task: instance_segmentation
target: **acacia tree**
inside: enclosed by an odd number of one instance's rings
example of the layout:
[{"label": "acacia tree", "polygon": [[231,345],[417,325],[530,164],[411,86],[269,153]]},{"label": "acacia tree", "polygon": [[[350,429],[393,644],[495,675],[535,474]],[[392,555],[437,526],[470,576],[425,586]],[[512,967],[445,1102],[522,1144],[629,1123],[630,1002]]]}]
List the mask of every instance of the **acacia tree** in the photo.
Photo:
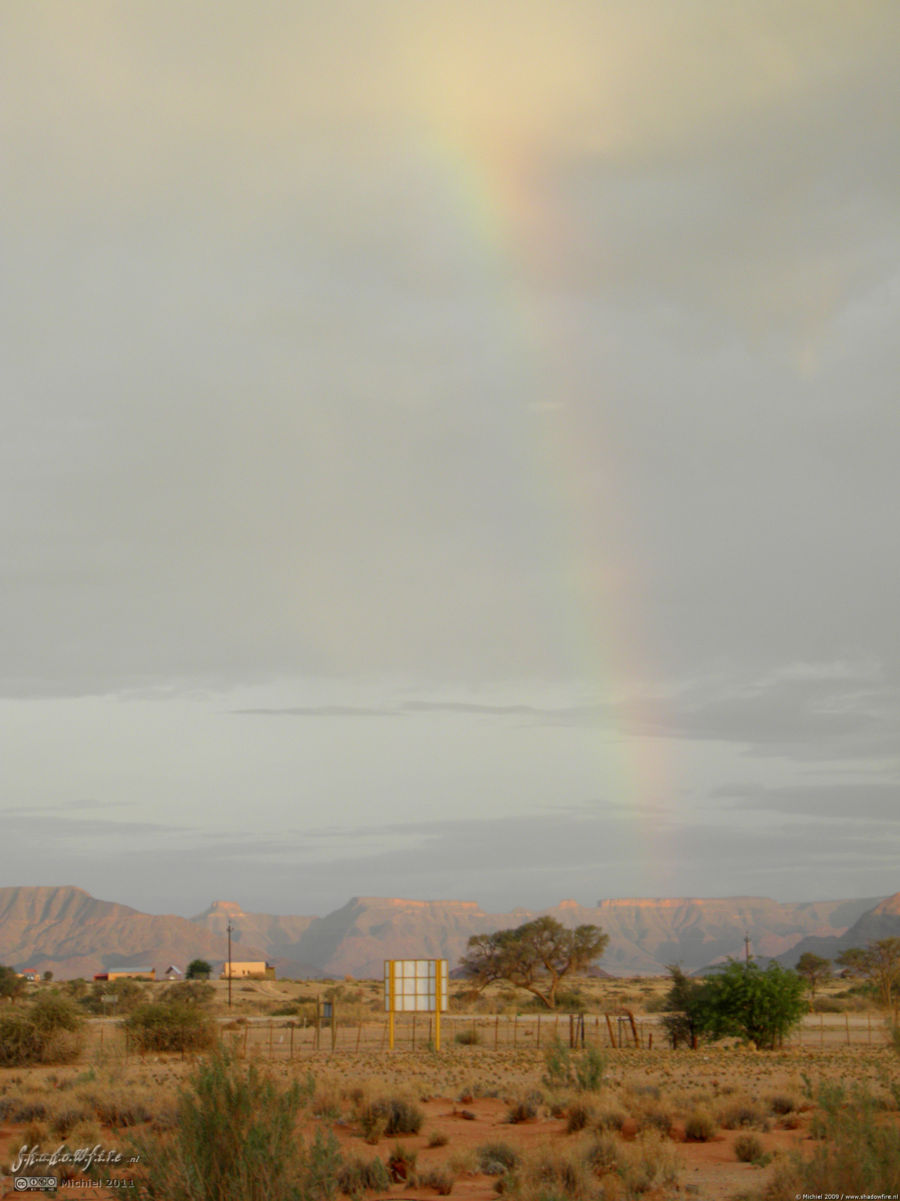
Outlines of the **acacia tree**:
[{"label": "acacia tree", "polygon": [[678,968],[670,967],[673,985],[667,998],[669,1011],[664,1022],[675,1043],[681,1038],[689,1038],[694,1046],[697,1035],[704,1035],[712,1039],[735,1037],[754,1042],[759,1049],[773,1049],[807,1010],[807,1004],[803,997],[804,983],[800,976],[772,961],[764,972],[753,960],[746,962],[730,960],[724,968],[702,981],[690,979]]},{"label": "acacia tree", "polygon": [[713,1038],[736,1036],[753,1042],[760,1049],[774,1049],[809,1008],[803,996],[804,982],[795,972],[782,967],[773,960],[763,972],[753,960],[746,962],[730,960],[725,968],[706,980],[695,998],[695,1016],[700,1029]]},{"label": "acacia tree", "polygon": [[515,928],[472,936],[468,942],[468,951],[459,962],[479,992],[493,981],[506,980],[530,992],[550,1009],[555,1008],[560,983],[568,975],[584,968],[601,956],[607,945],[609,936],[595,925],[583,925],[570,930],[550,916],[543,916]]},{"label": "acacia tree", "polygon": [[832,972],[830,961],[811,952],[805,952],[800,956],[794,970],[805,980],[813,998],[815,997],[817,986],[831,978]]},{"label": "acacia tree", "polygon": [[895,936],[873,941],[864,948],[851,948],[843,952],[837,957],[836,962],[847,969],[854,975],[869,980],[877,990],[882,1004],[889,1009],[892,1005],[894,988],[900,984],[900,937]]}]

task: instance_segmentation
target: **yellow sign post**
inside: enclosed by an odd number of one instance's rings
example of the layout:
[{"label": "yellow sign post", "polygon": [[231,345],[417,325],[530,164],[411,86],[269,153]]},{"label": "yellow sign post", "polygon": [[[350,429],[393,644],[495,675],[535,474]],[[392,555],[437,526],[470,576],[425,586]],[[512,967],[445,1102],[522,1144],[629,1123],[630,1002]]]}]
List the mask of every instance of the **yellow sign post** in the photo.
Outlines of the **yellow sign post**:
[{"label": "yellow sign post", "polygon": [[412,959],[408,960],[386,960],[384,964],[385,1006],[388,1016],[389,1047],[393,1051],[395,1040],[395,1014],[401,1012],[433,1012],[435,1016],[435,1031],[434,1042],[435,1050],[440,1050],[440,1013],[448,1008],[448,972],[446,959]]}]

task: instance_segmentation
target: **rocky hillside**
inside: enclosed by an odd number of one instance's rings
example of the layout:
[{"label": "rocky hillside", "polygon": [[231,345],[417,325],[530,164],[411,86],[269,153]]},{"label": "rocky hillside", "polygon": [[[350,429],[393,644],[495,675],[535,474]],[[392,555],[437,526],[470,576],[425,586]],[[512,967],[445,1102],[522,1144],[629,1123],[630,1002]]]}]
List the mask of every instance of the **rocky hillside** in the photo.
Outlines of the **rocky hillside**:
[{"label": "rocky hillside", "polygon": [[[781,904],[766,898],[683,899],[608,899],[591,908],[569,900],[545,911],[566,925],[597,924],[611,936],[601,966],[615,975],[662,974],[668,963],[679,962],[690,971],[730,955],[743,955],[745,933],[749,934],[754,953],[770,957],[792,946],[806,935],[836,936],[876,902],[870,900]],[[441,955],[456,963],[471,935],[517,925],[539,914],[522,908],[508,913],[485,913],[476,903],[456,901],[423,901],[356,897],[334,913],[311,922],[297,944],[272,951],[321,966],[332,975],[378,976],[385,958]]]},{"label": "rocky hillside", "polygon": [[[171,963],[183,969],[195,956],[218,962],[225,958],[223,939],[188,920],[174,915],[149,915],[129,907],[97,899],[78,887],[0,887],[0,962],[22,969],[26,967],[52,971],[57,978],[87,976],[117,966],[155,966],[159,974]],[[245,958],[263,958],[266,952],[258,946]]]},{"label": "rocky hillside", "polygon": [[195,918],[147,915],[129,907],[98,900],[75,887],[0,888],[0,963],[53,971],[57,977],[87,975],[113,966],[147,964],[161,971],[171,962],[183,967],[195,956],[219,963],[225,958],[225,929],[231,920],[234,958],[273,960],[281,974],[296,977],[380,977],[385,957],[443,957],[455,965],[471,935],[517,925],[545,911],[567,925],[599,924],[611,937],[600,966],[615,975],[662,974],[669,963],[677,962],[690,972],[730,955],[742,956],[746,933],[757,956],[780,958],[824,945],[852,946],[900,929],[900,898],[782,904],[766,898],[647,898],[602,900],[594,907],[567,900],[546,911],[518,909],[507,913],[487,913],[475,902],[356,897],[323,918],[246,913],[236,902],[217,901]]},{"label": "rocky hillside", "polygon": [[778,958],[783,965],[793,967],[803,953],[810,952],[833,961],[842,951],[852,948],[865,946],[868,942],[890,937],[900,937],[900,892],[883,900],[865,912],[845,930],[836,935],[828,937],[806,937]]}]

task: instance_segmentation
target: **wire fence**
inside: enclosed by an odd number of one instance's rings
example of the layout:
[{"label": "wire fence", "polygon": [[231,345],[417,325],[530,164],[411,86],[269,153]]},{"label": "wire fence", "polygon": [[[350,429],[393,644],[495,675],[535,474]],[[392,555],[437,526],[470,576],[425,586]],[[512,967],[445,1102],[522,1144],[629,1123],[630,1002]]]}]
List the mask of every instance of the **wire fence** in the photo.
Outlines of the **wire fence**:
[{"label": "wire fence", "polygon": [[[441,1015],[441,1046],[496,1050],[543,1048],[558,1040],[571,1047],[591,1046],[613,1051],[622,1049],[665,1050],[672,1046],[660,1015],[633,1016],[627,1012],[607,1014],[488,1015]],[[220,1020],[221,1037],[241,1055],[278,1060],[291,1060],[326,1054],[354,1055],[388,1050],[388,1018],[329,1024],[275,1017]],[[834,1049],[840,1047],[876,1047],[885,1045],[891,1038],[890,1022],[873,1013],[810,1014],[784,1039],[784,1049]],[[434,1014],[396,1014],[393,1048],[398,1051],[424,1051],[435,1048]],[[92,1023],[92,1048],[126,1055],[131,1054],[122,1025],[115,1019]]]}]

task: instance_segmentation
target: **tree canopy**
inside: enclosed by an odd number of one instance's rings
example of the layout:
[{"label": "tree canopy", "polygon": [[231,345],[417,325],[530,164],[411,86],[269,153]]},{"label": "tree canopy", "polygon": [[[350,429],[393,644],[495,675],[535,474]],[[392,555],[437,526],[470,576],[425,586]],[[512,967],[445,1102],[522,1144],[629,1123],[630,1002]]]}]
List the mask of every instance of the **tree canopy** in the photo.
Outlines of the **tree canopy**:
[{"label": "tree canopy", "polygon": [[186,970],[185,977],[188,980],[205,980],[209,978],[212,972],[212,967],[209,962],[201,958],[195,958],[189,964]]},{"label": "tree canopy", "polygon": [[505,980],[530,992],[550,1009],[555,1008],[560,983],[569,974],[585,968],[602,955],[610,937],[595,925],[582,925],[570,930],[550,916],[543,916],[518,927],[470,937],[467,952],[459,962],[479,991],[494,981]]},{"label": "tree canopy", "polygon": [[882,1004],[890,1009],[893,1001],[893,990],[900,985],[900,936],[871,941],[865,948],[851,948],[843,952],[837,957],[836,962],[847,969],[853,974],[869,980],[877,990]]},{"label": "tree canopy", "polygon": [[670,968],[674,984],[668,999],[672,1012],[665,1022],[673,1037],[703,1035],[710,1038],[737,1037],[754,1042],[759,1049],[774,1049],[808,1009],[803,997],[804,983],[801,977],[773,961],[762,971],[754,961],[744,962],[730,960],[724,968],[702,981],[690,980],[678,968]]},{"label": "tree canopy", "polygon": [[0,997],[4,997],[14,999],[19,996],[24,990],[25,985],[24,981],[12,967],[5,965],[0,965]]},{"label": "tree canopy", "polygon": [[817,986],[832,977],[831,961],[811,952],[804,952],[798,960],[795,969],[797,973],[805,979],[813,997],[815,997]]}]

